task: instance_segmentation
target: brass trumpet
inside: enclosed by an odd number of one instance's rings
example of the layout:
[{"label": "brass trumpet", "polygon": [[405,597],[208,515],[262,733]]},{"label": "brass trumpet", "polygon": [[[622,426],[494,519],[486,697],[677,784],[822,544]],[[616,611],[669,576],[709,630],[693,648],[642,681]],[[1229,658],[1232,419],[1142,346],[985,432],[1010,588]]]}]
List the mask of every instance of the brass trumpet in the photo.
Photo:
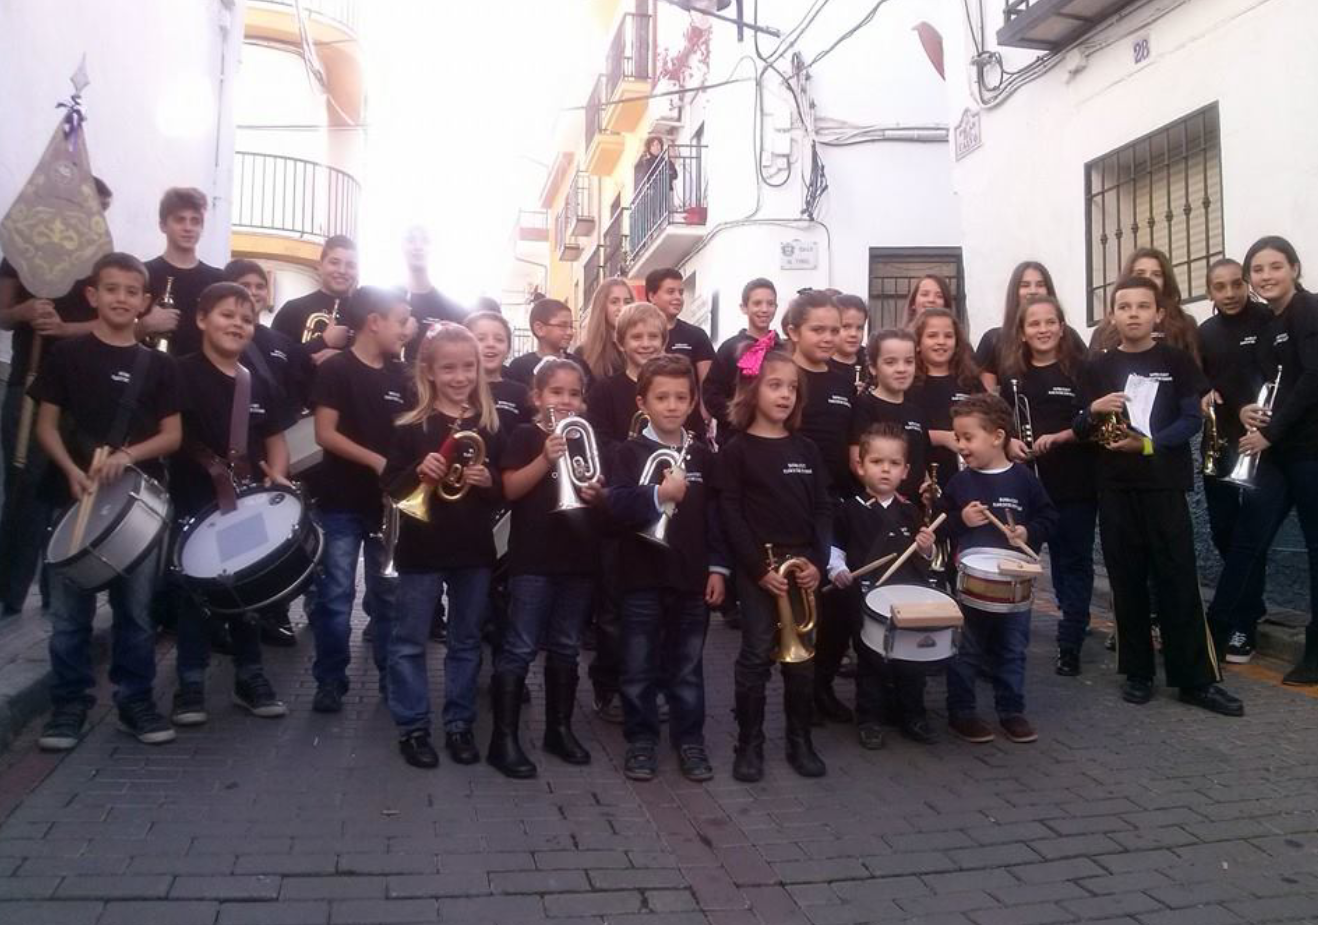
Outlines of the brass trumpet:
[{"label": "brass trumpet", "polygon": [[[927,470],[928,487],[925,493],[925,509],[924,522],[927,527],[932,523],[935,517],[934,510],[942,495],[942,491],[938,481],[939,464],[935,462],[930,462]],[[947,541],[940,539],[935,542],[930,563],[930,570],[937,572],[946,572],[950,558]]]},{"label": "brass trumpet", "polygon": [[322,336],[329,327],[339,324],[338,313],[340,300],[336,298],[330,312],[317,312],[309,315],[304,325],[302,336],[302,344],[307,343],[317,336]]},{"label": "brass trumpet", "polygon": [[[816,652],[804,641],[816,626],[816,603],[814,593],[802,589],[796,584],[795,575],[810,565],[804,558],[792,557],[778,564],[774,556],[772,545],[766,544],[769,568],[788,581],[789,586],[787,595],[777,598],[779,643],[776,655],[777,661],[784,663],[801,663],[813,658]],[[801,612],[801,620],[797,618],[797,605]],[[793,590],[797,591],[797,598],[793,598]]]},{"label": "brass trumpet", "polygon": [[[665,472],[676,470],[682,471],[693,442],[691,435],[683,431],[683,442],[680,452],[667,447],[655,450],[647,460],[639,479],[640,485],[649,485],[663,463],[668,461],[669,467]],[[667,548],[666,534],[677,506],[675,502],[666,502],[662,507],[661,512],[656,521],[650,528],[638,532],[638,536]]]},{"label": "brass trumpet", "polygon": [[[174,277],[166,277],[166,282],[164,292],[157,304],[163,309],[172,310],[176,308],[172,295],[172,289],[174,281]],[[162,352],[167,352],[169,348],[169,337],[164,334],[156,336],[155,343],[155,349]]]},{"label": "brass trumpet", "polygon": [[441,501],[456,502],[465,496],[470,486],[464,479],[464,468],[468,466],[480,466],[485,463],[487,449],[483,439],[476,431],[464,430],[452,433],[441,449],[441,453],[452,453],[455,458],[449,465],[445,475],[438,483],[430,483],[423,480],[413,492],[396,504],[399,512],[422,522],[430,522],[429,499],[432,490]]},{"label": "brass trumpet", "polygon": [[1120,442],[1131,435],[1124,409],[1120,412],[1106,412],[1097,416],[1098,420],[1097,428],[1093,436],[1094,440],[1105,446],[1110,446]]},{"label": "brass trumpet", "polygon": [[1220,473],[1220,464],[1228,444],[1219,434],[1216,418],[1214,402],[1210,396],[1205,416],[1201,439],[1202,464],[1201,469],[1203,476],[1218,477]]},{"label": "brass trumpet", "polygon": [[[1261,454],[1250,454],[1240,453],[1237,461],[1231,472],[1224,480],[1245,489],[1255,489],[1257,485],[1255,481]],[[1257,402],[1265,414],[1270,414],[1275,403],[1283,369],[1278,365],[1276,377],[1272,382],[1265,382],[1258,393]]]},{"label": "brass trumpet", "polygon": [[[557,461],[554,475],[558,483],[558,502],[554,510],[558,512],[569,511],[587,507],[580,497],[580,491],[601,476],[602,470],[598,448],[593,429],[585,419],[575,415],[569,415],[560,419],[556,410],[552,405],[549,409],[550,422],[553,433],[568,441],[568,449]],[[580,452],[574,453],[572,445],[574,439],[581,444]]]},{"label": "brass trumpet", "polygon": [[641,435],[650,422],[649,416],[643,410],[637,410],[630,422],[628,433],[628,438],[633,438]]},{"label": "brass trumpet", "polygon": [[1038,473],[1037,461],[1033,459],[1035,438],[1033,427],[1031,410],[1028,398],[1021,393],[1019,380],[1012,378],[1011,382],[1013,395],[1013,422],[1018,436],[1025,447],[1035,473]]}]

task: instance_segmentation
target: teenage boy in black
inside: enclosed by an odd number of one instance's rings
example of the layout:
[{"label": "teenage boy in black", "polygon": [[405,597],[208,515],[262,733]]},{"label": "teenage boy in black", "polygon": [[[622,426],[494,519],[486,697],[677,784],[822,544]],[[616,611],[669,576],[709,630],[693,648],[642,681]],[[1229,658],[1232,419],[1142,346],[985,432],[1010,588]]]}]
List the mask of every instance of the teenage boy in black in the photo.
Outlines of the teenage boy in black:
[{"label": "teenage boy in black", "polygon": [[763,278],[751,279],[743,288],[740,307],[747,320],[746,327],[720,344],[702,386],[702,395],[706,410],[717,423],[722,441],[731,436],[728,412],[730,403],[735,392],[737,376],[736,362],[748,345],[769,334],[774,334],[776,346],[777,336],[773,329],[773,322],[778,308],[776,288],[770,280]]},{"label": "teenage boy in black", "polygon": [[1200,597],[1192,525],[1185,493],[1193,489],[1193,463],[1188,442],[1201,428],[1200,400],[1210,387],[1190,355],[1154,337],[1162,313],[1158,283],[1145,277],[1124,277],[1114,285],[1109,317],[1120,339],[1118,346],[1097,356],[1082,374],[1081,391],[1084,407],[1073,428],[1081,439],[1094,435],[1100,415],[1125,414],[1129,389],[1137,382],[1157,390],[1148,419],[1148,434],[1128,429],[1125,439],[1105,445],[1096,464],[1101,542],[1112,591],[1117,628],[1118,671],[1126,677],[1121,694],[1128,703],[1145,704],[1153,698],[1156,663],[1151,634],[1149,581],[1155,582],[1167,684],[1179,688],[1181,701],[1226,715],[1242,716],[1243,703],[1217,684],[1221,678]]},{"label": "teenage boy in black", "polygon": [[[320,288],[316,291],[286,302],[275,315],[270,327],[301,346],[303,351],[318,366],[350,345],[351,331],[343,313],[346,302],[356,289],[358,281],[358,259],[356,246],[352,239],[343,235],[335,235],[328,238],[322,248],[319,266]],[[304,340],[308,321],[314,313],[330,316],[331,324],[320,333]],[[336,305],[339,318],[335,324]]]},{"label": "teenage boy in black", "polygon": [[542,298],[532,306],[529,317],[530,326],[537,343],[536,350],[517,357],[507,367],[505,378],[531,388],[535,370],[541,361],[548,357],[566,357],[567,348],[573,338],[574,324],[571,309],[564,303],[556,299]]},{"label": "teenage boy in black", "polygon": [[404,351],[404,362],[410,367],[414,364],[422,342],[428,331],[441,322],[462,323],[468,313],[459,305],[437,290],[430,278],[428,266],[430,239],[427,229],[418,225],[408,229],[404,239],[403,252],[407,270],[407,300],[411,308],[414,332]]},{"label": "teenage boy in black", "polygon": [[[170,354],[178,358],[200,350],[201,337],[195,321],[198,298],[207,285],[224,280],[222,271],[201,261],[197,254],[197,246],[204,229],[208,201],[204,191],[189,187],[173,187],[166,190],[159,203],[159,226],[166,239],[165,253],[145,263],[150,275],[150,292],[154,305],[139,322],[138,335],[157,335],[168,340]],[[170,290],[175,310],[162,309],[158,304],[171,277],[173,281]]]},{"label": "teenage boy in black", "polygon": [[[247,482],[264,479],[267,484],[286,483],[288,454],[283,432],[291,416],[272,383],[241,365],[256,327],[257,310],[246,289],[235,282],[214,283],[200,294],[195,320],[203,335],[201,351],[178,360],[184,446],[171,460],[170,492],[179,524],[198,515],[216,501],[218,488],[210,469],[227,469],[220,477],[240,489]],[[170,719],[177,726],[201,725],[208,720],[204,686],[210,651],[206,623],[209,619],[228,622],[234,666],[233,702],[257,717],[282,718],[288,712],[263,672],[259,625],[247,615],[229,618],[205,613],[200,601],[185,599],[178,623],[177,671],[179,680]],[[228,460],[233,407],[239,377],[248,378],[248,430],[242,437],[245,457],[237,461]]]},{"label": "teenage boy in black", "polygon": [[[704,330],[681,319],[685,293],[682,272],[670,267],[657,269],[647,274],[645,281],[645,300],[657,306],[666,315],[669,329],[664,352],[685,356],[693,365],[702,389],[716,355],[712,342]],[[702,440],[707,439],[709,416],[699,399],[685,427]]]},{"label": "teenage boy in black", "polygon": [[382,688],[385,683],[386,653],[397,581],[382,575],[388,553],[379,537],[384,515],[379,481],[393,437],[395,419],[408,408],[406,378],[399,358],[408,336],[409,307],[398,293],[374,287],[361,287],[339,310],[354,336],[351,347],[324,361],[318,369],[311,395],[317,441],[326,452],[316,482],[316,508],[324,536],[324,547],[310,619],[317,649],[312,671],[317,684],[312,710],[324,713],[340,713],[348,684],[349,644],[358,559],[364,556],[366,576],[363,609],[377,628],[371,641]]},{"label": "teenage boy in black", "polygon": [[[148,272],[138,259],[124,253],[111,253],[97,260],[87,297],[97,310],[97,320],[90,333],[61,342],[52,350],[30,392],[39,403],[35,436],[53,464],[42,488],[51,504],[61,506],[82,497],[96,485],[115,482],[130,465],[147,475],[164,480],[162,458],[179,448],[181,433],[175,364],[168,356],[137,344],[135,323],[148,304]],[[159,544],[140,564],[108,586],[114,638],[110,671],[120,727],[148,745],[172,741],[175,733],[154,703],[155,653],[150,603],[158,584],[162,548]],[[91,652],[91,632],[97,596],[52,576],[50,609],[53,712],[37,743],[44,750],[69,750],[76,746],[84,732],[95,680]],[[95,450],[113,440],[121,441],[97,468],[89,467]],[[131,400],[122,437],[116,432],[126,400]]]},{"label": "teenage boy in black", "polygon": [[[45,532],[54,513],[37,492],[49,461],[29,431],[26,464],[20,469],[15,464],[15,453],[35,339],[39,334],[48,349],[57,341],[86,334],[93,328],[97,312],[85,295],[92,278],[76,281],[65,295],[53,300],[34,298],[23,286],[8,259],[0,259],[0,329],[12,332],[10,367],[0,415],[0,435],[5,462],[3,511],[0,515],[0,617],[20,613],[38,569]],[[112,192],[101,179],[93,178],[103,212],[111,205]]]}]

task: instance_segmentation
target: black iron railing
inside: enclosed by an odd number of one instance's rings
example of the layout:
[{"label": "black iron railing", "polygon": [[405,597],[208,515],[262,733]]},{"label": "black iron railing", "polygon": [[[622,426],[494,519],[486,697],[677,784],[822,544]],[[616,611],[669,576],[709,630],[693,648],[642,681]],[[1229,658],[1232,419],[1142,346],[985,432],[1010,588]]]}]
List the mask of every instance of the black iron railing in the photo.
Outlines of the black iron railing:
[{"label": "black iron railing", "polygon": [[1032,0],[1006,0],[1004,11],[1004,21],[1008,22],[1025,12],[1030,8]]},{"label": "black iron railing", "polygon": [[630,214],[630,246],[633,254],[640,254],[669,225],[705,225],[707,217],[707,186],[703,170],[702,145],[671,145],[658,159],[638,185],[632,199]]},{"label": "black iron railing", "polygon": [[594,294],[603,278],[604,250],[603,245],[598,245],[592,248],[583,265],[583,279],[582,296],[583,324]]},{"label": "black iron railing", "polygon": [[582,171],[578,171],[569,185],[563,205],[555,216],[555,239],[559,244],[561,254],[566,246],[569,250],[574,246],[578,255],[580,251],[578,239],[593,234],[595,227],[595,210],[591,201],[591,190],[588,175]]},{"label": "black iron railing", "polygon": [[597,137],[602,131],[603,106],[605,98],[605,77],[601,75],[596,78],[584,113],[585,147],[589,150]]},{"label": "black iron railing", "polygon": [[232,221],[234,227],[322,240],[336,234],[357,237],[361,186],[356,179],[344,171],[311,161],[283,156],[248,152],[236,152],[234,171],[234,199]]},{"label": "black iron railing", "polygon": [[609,277],[625,277],[629,264],[628,241],[629,209],[623,208],[613,216],[602,237],[604,276]]},{"label": "black iron railing", "polygon": [[[306,12],[333,20],[347,27],[355,33],[360,33],[360,5],[357,0],[301,0],[301,7]],[[268,0],[266,1],[281,6],[296,7],[295,0]]]},{"label": "black iron railing", "polygon": [[651,16],[647,14],[625,14],[611,42],[608,54],[606,76],[608,94],[611,99],[622,80],[638,80],[649,81],[653,78],[654,35]]}]

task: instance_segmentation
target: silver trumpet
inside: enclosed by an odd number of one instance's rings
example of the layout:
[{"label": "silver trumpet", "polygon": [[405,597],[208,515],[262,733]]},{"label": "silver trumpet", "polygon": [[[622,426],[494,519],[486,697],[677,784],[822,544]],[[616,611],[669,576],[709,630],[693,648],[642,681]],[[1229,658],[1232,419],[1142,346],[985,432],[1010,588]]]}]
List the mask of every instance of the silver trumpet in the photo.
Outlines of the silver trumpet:
[{"label": "silver trumpet", "polygon": [[[1246,489],[1254,489],[1258,487],[1255,481],[1261,454],[1246,454],[1242,452],[1238,454],[1237,462],[1227,477],[1222,480]],[[1281,380],[1282,370],[1278,365],[1276,377],[1273,381],[1264,383],[1258,394],[1257,401],[1265,414],[1270,414],[1274,405]],[[1251,433],[1256,428],[1249,428]]]},{"label": "silver trumpet", "polygon": [[[661,477],[669,471],[677,470],[682,471],[689,454],[693,441],[690,433],[684,431],[682,445],[680,451],[667,447],[662,447],[654,451],[647,460],[640,477],[639,484],[648,486],[658,473]],[[667,548],[668,544],[666,534],[677,506],[675,502],[666,502],[662,505],[661,512],[653,525],[646,530],[638,531],[637,536]],[[670,466],[660,474],[659,467],[666,461]]]},{"label": "silver trumpet", "polygon": [[1033,429],[1031,409],[1028,398],[1021,393],[1019,380],[1012,378],[1011,382],[1013,395],[1013,422],[1019,438],[1023,443],[1030,458],[1030,463],[1036,474],[1038,473],[1037,462],[1034,458],[1034,445],[1035,437]]},{"label": "silver trumpet", "polygon": [[[550,422],[553,433],[568,441],[567,451],[557,461],[554,475],[557,480],[558,502],[554,510],[560,512],[575,510],[586,507],[580,496],[581,490],[601,477],[602,469],[595,435],[591,426],[584,418],[574,415],[559,418],[556,409],[551,406],[549,410]],[[573,446],[574,441],[580,444],[579,451]]]},{"label": "silver trumpet", "polygon": [[380,539],[385,552],[386,561],[381,571],[381,576],[388,579],[397,578],[398,574],[395,565],[395,553],[399,538],[401,523],[401,517],[398,503],[387,494],[383,498],[384,511]]}]

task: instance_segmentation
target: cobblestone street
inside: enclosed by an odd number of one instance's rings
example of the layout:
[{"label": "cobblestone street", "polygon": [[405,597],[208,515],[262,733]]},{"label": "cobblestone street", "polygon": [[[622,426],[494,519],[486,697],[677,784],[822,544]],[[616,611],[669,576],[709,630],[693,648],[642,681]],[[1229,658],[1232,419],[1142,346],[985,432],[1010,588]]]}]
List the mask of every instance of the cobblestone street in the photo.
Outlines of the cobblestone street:
[{"label": "cobblestone street", "polygon": [[[0,780],[0,919],[4,924],[135,925],[472,922],[646,923],[650,925],[909,922],[980,925],[1097,921],[1159,925],[1318,921],[1318,700],[1278,685],[1270,666],[1253,666],[1228,681],[1247,700],[1248,718],[1237,722],[1178,705],[1165,691],[1145,709],[1121,704],[1101,633],[1090,643],[1081,679],[1057,679],[1051,669],[1052,617],[1036,617],[1029,695],[1042,739],[1035,745],[941,743],[923,748],[892,735],[885,751],[862,752],[848,727],[831,726],[817,735],[830,772],[822,782],[798,779],[782,760],[781,717],[771,709],[768,776],[761,786],[732,781],[731,671],[738,635],[716,622],[705,661],[710,691],[709,741],[718,776],[705,787],[684,782],[667,753],[657,782],[633,785],[621,777],[621,730],[589,716],[580,723],[596,761],[582,770],[543,756],[538,746],[542,700],[536,671],[528,736],[542,776],[528,783],[505,780],[484,764],[422,772],[404,766],[358,642],[348,708],[332,718],[310,712],[309,633],[295,650],[265,650],[272,677],[293,710],[283,722],[249,718],[227,704],[228,665],[212,669],[211,723],[163,747],[139,746],[118,731],[102,704],[87,742],[62,759],[36,752],[34,723],[6,755]],[[173,691],[173,654],[161,662],[160,702]],[[928,695],[941,727],[942,683]],[[433,647],[436,683],[443,649]]]}]

